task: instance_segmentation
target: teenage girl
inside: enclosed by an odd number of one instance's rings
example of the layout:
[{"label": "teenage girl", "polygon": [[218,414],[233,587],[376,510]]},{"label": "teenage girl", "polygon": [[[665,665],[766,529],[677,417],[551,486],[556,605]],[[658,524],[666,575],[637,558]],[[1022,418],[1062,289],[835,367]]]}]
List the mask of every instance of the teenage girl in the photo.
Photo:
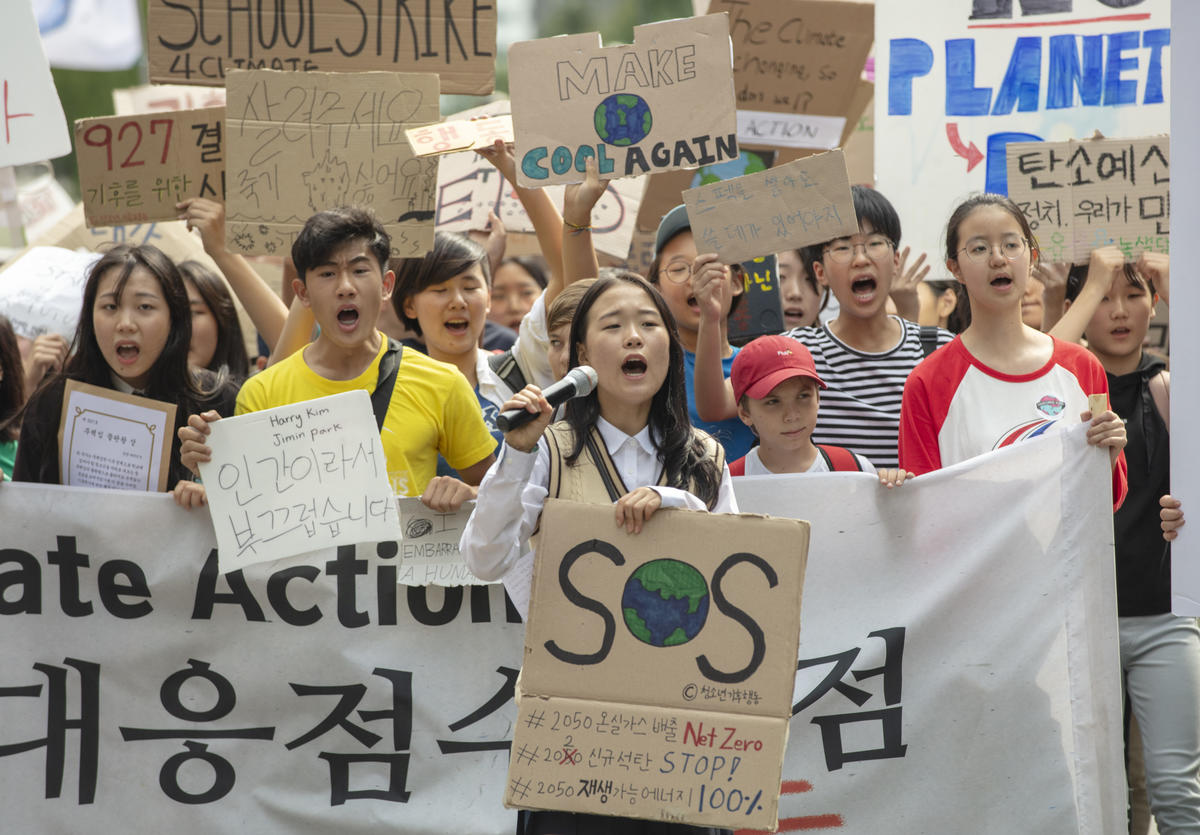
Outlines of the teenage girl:
[{"label": "teenage girl", "polygon": [[[58,436],[66,379],[177,404],[167,488],[173,491],[180,482],[190,486],[189,473],[181,462],[177,431],[191,414],[214,409],[223,416],[232,416],[237,388],[227,380],[204,370],[188,368],[192,316],[183,279],[174,263],[154,246],[119,245],[106,252],[92,267],[84,284],[82,309],[71,352],[61,373],[51,378],[30,397],[22,423],[13,480],[54,484],[60,483]],[[176,492],[177,502],[188,504],[190,491],[186,486]]]},{"label": "teenage girl", "polygon": [[224,368],[230,377],[236,380],[245,380],[249,375],[249,360],[241,327],[233,299],[221,278],[198,261],[186,260],[177,266],[184,279],[191,311],[192,333],[188,361],[191,366],[217,372]]},{"label": "teenage girl", "polygon": [[548,281],[547,271],[540,258],[533,256],[514,256],[504,258],[496,269],[492,282],[490,319],[515,331],[519,329],[522,320],[545,289]]},{"label": "teenage girl", "polygon": [[946,268],[966,287],[972,318],[966,330],[915,368],[904,387],[899,433],[899,465],[919,475],[1077,421],[1089,421],[1088,442],[1108,449],[1113,466],[1114,503],[1122,501],[1126,487],[1126,465],[1121,453],[1126,441],[1125,425],[1111,409],[1094,416],[1088,409],[1087,396],[1109,391],[1103,366],[1084,348],[1046,335],[1022,321],[1022,300],[1029,285],[1037,251],[1034,235],[1018,206],[1005,196],[982,194],[971,197],[954,211],[947,226]]}]

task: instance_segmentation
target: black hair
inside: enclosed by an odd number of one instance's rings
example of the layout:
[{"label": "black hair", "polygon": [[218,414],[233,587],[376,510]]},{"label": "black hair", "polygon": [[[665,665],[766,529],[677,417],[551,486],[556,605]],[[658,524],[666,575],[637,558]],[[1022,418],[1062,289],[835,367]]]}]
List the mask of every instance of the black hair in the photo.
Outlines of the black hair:
[{"label": "black hair", "polygon": [[1031,260],[1036,261],[1039,250],[1038,243],[1027,218],[1016,203],[1006,196],[992,193],[979,193],[968,198],[955,209],[947,223],[946,236],[946,259],[957,261],[961,243],[959,235],[959,227],[973,211],[981,207],[994,206],[1007,212],[1016,220],[1031,249]]},{"label": "black hair", "polygon": [[292,245],[291,256],[300,280],[305,283],[307,271],[320,264],[330,260],[335,250],[347,242],[360,239],[366,241],[368,250],[379,262],[381,273],[386,272],[391,249],[390,237],[378,219],[369,211],[356,207],[341,207],[336,209],[319,212],[310,217]]},{"label": "black hair", "polygon": [[[879,191],[869,186],[853,185],[851,190],[857,221],[861,230],[864,221],[870,224],[874,233],[883,235],[892,241],[894,247],[898,248],[901,238],[901,224],[899,216],[891,202]],[[812,274],[811,267],[814,262],[822,261],[825,249],[835,238],[803,248],[801,257],[808,271]]]},{"label": "black hair", "polygon": [[[691,232],[691,226],[685,226],[676,231],[671,237],[664,241],[662,247],[656,252],[645,277],[646,281],[656,288],[659,284],[659,276],[662,260],[662,252],[670,241],[683,232]],[[745,293],[743,292],[732,296],[729,313],[730,316],[736,311]],[[734,273],[740,272],[740,264],[728,265],[737,268]]]},{"label": "black hair", "polygon": [[513,256],[504,258],[498,266],[501,267],[507,264],[515,264],[526,272],[541,288],[545,289],[548,283],[547,266],[544,259],[539,256],[529,255]]},{"label": "black hair", "polygon": [[[1077,298],[1087,280],[1088,264],[1075,264],[1070,267],[1066,287],[1066,299],[1072,301]],[[1156,292],[1152,280],[1138,273],[1131,263],[1125,262],[1123,271],[1128,284],[1144,288],[1153,296]]]},{"label": "black hair", "polygon": [[936,279],[921,282],[931,289],[936,299],[940,299],[948,289],[955,293],[955,306],[948,315],[946,329],[952,333],[959,334],[963,332],[970,323],[970,309],[964,286],[955,279]]},{"label": "black hair", "polygon": [[236,306],[222,278],[198,261],[187,260],[178,264],[178,268],[185,282],[193,286],[213,315],[217,328],[217,343],[213,355],[205,368],[215,372],[225,368],[230,376],[240,381],[249,376],[249,360]]},{"label": "black hair", "polygon": [[[690,490],[711,510],[716,504],[722,474],[700,437],[692,430],[687,402],[683,348],[678,337],[673,317],[665,301],[656,289],[639,278],[612,276],[597,279],[580,301],[571,324],[569,366],[576,367],[579,363],[579,346],[585,342],[590,309],[607,290],[624,285],[636,286],[648,295],[659,312],[668,333],[668,368],[665,380],[652,399],[649,420],[651,438],[663,463],[666,485]],[[572,466],[578,458],[591,431],[600,416],[598,393],[594,389],[588,396],[567,401],[566,419],[574,431],[574,447],[565,460]]]},{"label": "black hair", "polygon": [[7,317],[0,315],[0,442],[16,440],[19,436],[19,422],[15,418],[20,413],[24,403],[24,370],[15,333]]},{"label": "black hair", "polygon": [[480,267],[486,286],[490,287],[490,267],[487,252],[482,246],[466,236],[454,233],[436,232],[433,250],[423,257],[402,259],[395,269],[396,280],[391,299],[397,316],[407,328],[418,335],[422,334],[420,324],[415,318],[407,316],[404,311],[405,301],[430,287],[447,281],[465,272],[478,263]]}]

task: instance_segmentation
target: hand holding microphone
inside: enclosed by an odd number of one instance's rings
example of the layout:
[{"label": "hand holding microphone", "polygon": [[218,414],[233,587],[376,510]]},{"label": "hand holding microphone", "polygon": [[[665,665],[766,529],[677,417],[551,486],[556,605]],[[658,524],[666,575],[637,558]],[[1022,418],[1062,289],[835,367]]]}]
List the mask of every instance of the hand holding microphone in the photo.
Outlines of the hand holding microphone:
[{"label": "hand holding microphone", "polygon": [[[546,388],[541,394],[553,409],[573,398],[585,396],[595,388],[598,380],[595,370],[589,366],[578,366],[570,371],[563,379]],[[523,407],[507,409],[501,412],[496,421],[497,426],[502,432],[507,433],[538,418],[540,413],[529,411],[524,405],[536,403],[536,396],[528,386],[516,395],[512,402],[520,400]]]}]

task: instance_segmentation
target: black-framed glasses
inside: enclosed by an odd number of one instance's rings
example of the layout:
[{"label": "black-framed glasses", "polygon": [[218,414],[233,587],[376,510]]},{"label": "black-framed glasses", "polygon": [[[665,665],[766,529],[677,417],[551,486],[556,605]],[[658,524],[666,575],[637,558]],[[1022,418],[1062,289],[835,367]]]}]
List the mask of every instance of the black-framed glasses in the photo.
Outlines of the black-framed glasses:
[{"label": "black-framed glasses", "polygon": [[1013,235],[1006,237],[996,244],[984,238],[973,238],[963,247],[959,249],[960,254],[965,252],[968,258],[974,262],[979,263],[986,262],[990,257],[993,251],[999,250],[1000,254],[1008,261],[1014,261],[1027,251],[1029,244],[1028,240],[1023,237]]},{"label": "black-framed glasses", "polygon": [[677,284],[681,284],[688,281],[692,274],[692,266],[690,262],[676,262],[665,268],[659,270],[659,276],[664,277],[671,282]]},{"label": "black-framed glasses", "polygon": [[874,235],[859,243],[853,243],[848,239],[836,241],[825,249],[825,254],[832,260],[840,264],[848,264],[853,260],[856,250],[861,247],[868,258],[874,261],[881,261],[890,256],[894,243],[884,235]]}]

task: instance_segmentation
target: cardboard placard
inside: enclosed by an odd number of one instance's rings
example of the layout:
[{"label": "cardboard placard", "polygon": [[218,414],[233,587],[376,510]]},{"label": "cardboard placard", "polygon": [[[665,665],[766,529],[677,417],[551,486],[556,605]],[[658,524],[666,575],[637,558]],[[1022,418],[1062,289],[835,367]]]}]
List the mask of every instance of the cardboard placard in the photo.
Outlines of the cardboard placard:
[{"label": "cardboard placard", "polygon": [[783,318],[777,255],[771,254],[743,262],[739,265],[743,288],[743,299],[728,318],[728,340],[735,345],[742,345],[761,335],[782,333],[786,329]]},{"label": "cardboard placard", "polygon": [[406,130],[406,135],[417,156],[441,155],[463,151],[490,148],[497,139],[510,143],[514,140],[511,115],[501,115],[477,120],[454,120],[432,125]]},{"label": "cardboard placard", "polygon": [[682,194],[699,252],[717,252],[725,263],[739,262],[763,255],[855,234],[858,228],[843,152],[837,150],[811,156],[761,172],[687,190]]},{"label": "cardboard placard", "polygon": [[839,146],[847,121],[854,122],[859,113],[850,111],[863,68],[874,39],[874,3],[825,0],[712,0],[708,12],[728,12],[734,55],[734,77],[737,93],[739,143],[751,147],[785,147],[830,149]]},{"label": "cardboard placard", "polygon": [[226,231],[229,249],[246,254],[285,255],[308,217],[317,212],[351,204],[374,210],[390,234],[393,257],[421,256],[432,247],[437,160],[416,158],[404,134],[405,127],[436,122],[439,117],[438,78],[431,74],[369,73],[343,74],[258,71],[230,71],[227,84],[228,184]]},{"label": "cardboard placard", "polygon": [[633,45],[602,47],[599,33],[564,36],[513,44],[508,53],[519,183],[527,188],[582,181],[586,157],[596,157],[601,177],[610,179],[714,164],[737,157],[736,124],[727,18],[724,14],[652,23],[635,27]]},{"label": "cardboard placard", "polygon": [[195,196],[221,201],[225,199],[225,148],[224,107],[78,120],[75,124],[75,142],[86,221],[92,227],[178,219],[177,202]]},{"label": "cardboard placard", "polygon": [[402,538],[396,504],[388,480],[385,456],[366,390],[357,390],[220,420],[211,425],[212,460],[200,464],[218,545],[221,571],[228,572],[251,564],[304,554],[325,547]]},{"label": "cardboard placard", "polygon": [[1010,143],[1007,147],[1008,195],[1020,206],[1036,235],[1042,257],[1051,261],[1081,263],[1088,260],[1093,249],[1116,244],[1130,260],[1144,251],[1169,253],[1170,177],[1169,172],[1170,140],[1166,135],[1134,139],[1092,139],[1061,142]]},{"label": "cardboard placard", "polygon": [[800,622],[800,602],[809,533],[807,522],[672,510],[659,511],[637,536],[613,526],[612,507],[548,500],[542,515],[519,695],[519,717],[514,733],[505,805],[773,830],[776,822],[782,755],[786,744]]},{"label": "cardboard placard", "polygon": [[679,171],[650,175],[638,214],[638,227],[651,233],[652,238],[662,217],[673,208],[683,202],[682,192],[687,189],[721,181],[768,169],[776,162],[778,154],[774,151],[741,149],[738,158],[717,165],[703,166],[694,171]]},{"label": "cardboard placard", "polygon": [[71,153],[71,144],[64,113],[45,54],[31,3],[24,0],[5,5],[4,28],[4,49],[0,51],[0,113],[3,117],[3,131],[0,135],[0,166],[11,166],[60,157]]},{"label": "cardboard placard", "polygon": [[289,3],[279,0],[261,0],[253,5],[239,0],[148,0],[148,56],[150,81],[219,86],[237,69],[260,69],[351,73],[373,71],[438,73],[443,93],[486,95],[494,90],[497,14],[495,0],[473,0],[469,3],[334,3],[329,0]]},{"label": "cardboard placard", "polygon": [[112,93],[115,112],[117,116],[156,112],[190,110],[213,107],[224,107],[226,103],[226,96],[224,87],[206,87],[191,85],[165,85],[142,85],[130,88],[114,89]]},{"label": "cardboard placard", "polygon": [[91,385],[68,379],[65,385],[59,434],[59,457],[61,478],[63,485],[162,492],[167,489],[177,405]]}]

